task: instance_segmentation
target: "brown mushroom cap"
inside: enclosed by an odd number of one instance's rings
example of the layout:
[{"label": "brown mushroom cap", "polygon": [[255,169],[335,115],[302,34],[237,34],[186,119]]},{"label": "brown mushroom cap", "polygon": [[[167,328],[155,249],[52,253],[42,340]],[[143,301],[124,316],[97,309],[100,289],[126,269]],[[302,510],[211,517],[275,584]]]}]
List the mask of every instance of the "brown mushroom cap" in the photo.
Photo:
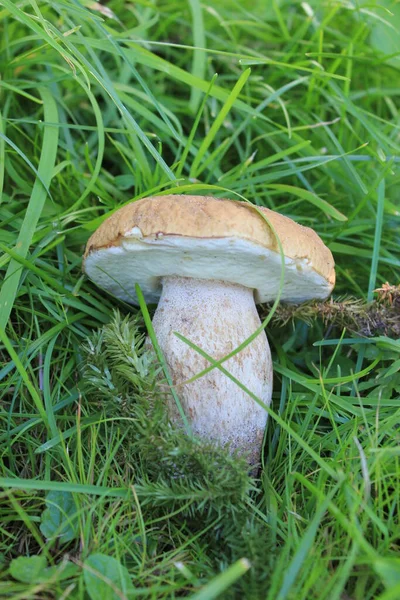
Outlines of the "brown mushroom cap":
[{"label": "brown mushroom cap", "polygon": [[[144,286],[143,292],[148,301],[157,301],[161,287],[160,280],[162,276],[174,275],[204,279],[220,279],[254,288],[257,301],[268,301],[276,297],[280,277],[281,261],[278,244],[273,231],[253,206],[243,202],[200,196],[166,195],[142,199],[122,207],[105,220],[89,239],[84,256],[84,269],[90,278],[119,297],[135,304],[134,282]],[[315,232],[278,213],[263,207],[257,207],[271,224],[280,240],[285,258],[285,283],[282,293],[282,299],[293,301],[327,297],[333,288],[335,281],[334,261],[330,251]]]}]

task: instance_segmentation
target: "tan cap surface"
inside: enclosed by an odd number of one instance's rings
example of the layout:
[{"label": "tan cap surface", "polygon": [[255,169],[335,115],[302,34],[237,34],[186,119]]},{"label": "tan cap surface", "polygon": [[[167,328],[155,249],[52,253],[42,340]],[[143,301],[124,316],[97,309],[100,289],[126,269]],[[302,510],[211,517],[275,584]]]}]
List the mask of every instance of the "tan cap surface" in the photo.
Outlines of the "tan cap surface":
[{"label": "tan cap surface", "polygon": [[[86,267],[93,262],[87,259],[93,254],[113,248],[124,247],[126,241],[133,240],[151,243],[155,246],[177,238],[209,241],[226,239],[248,242],[254,247],[263,248],[279,256],[279,248],[274,234],[266,222],[251,205],[243,202],[200,196],[167,195],[147,198],[134,202],[121,208],[106,219],[88,241],[84,257],[84,268],[94,281],[93,270]],[[296,223],[287,217],[263,207],[258,207],[275,230],[280,240],[285,256],[298,264],[307,265],[307,269],[312,271],[323,279],[326,288],[324,296],[333,288],[335,281],[334,261],[331,252],[313,230]],[[152,256],[148,255],[146,260],[150,261]],[[166,273],[160,272],[160,277]]]}]

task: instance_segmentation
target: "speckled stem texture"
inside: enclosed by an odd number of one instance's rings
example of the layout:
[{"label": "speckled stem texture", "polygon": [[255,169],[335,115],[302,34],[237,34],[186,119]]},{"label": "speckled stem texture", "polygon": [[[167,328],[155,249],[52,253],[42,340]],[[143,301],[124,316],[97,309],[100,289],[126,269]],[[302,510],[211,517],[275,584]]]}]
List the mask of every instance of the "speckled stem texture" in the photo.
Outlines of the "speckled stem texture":
[{"label": "speckled stem texture", "polygon": [[[209,362],[173,333],[177,331],[217,360],[227,355],[254,332],[260,325],[260,320],[256,309],[252,290],[239,285],[216,281],[177,277],[163,278],[163,290],[153,321],[154,330],[165,357],[184,410],[195,435],[212,439],[248,454],[250,464],[254,465],[259,461],[263,436],[267,419],[267,412],[218,369],[214,369],[204,376],[189,384],[178,386],[209,366]],[[272,389],[272,364],[269,346],[266,335],[263,331],[243,350],[222,364],[227,370],[266,404],[270,405]],[[170,412],[172,420],[176,423],[182,422],[174,401],[170,399]]]}]

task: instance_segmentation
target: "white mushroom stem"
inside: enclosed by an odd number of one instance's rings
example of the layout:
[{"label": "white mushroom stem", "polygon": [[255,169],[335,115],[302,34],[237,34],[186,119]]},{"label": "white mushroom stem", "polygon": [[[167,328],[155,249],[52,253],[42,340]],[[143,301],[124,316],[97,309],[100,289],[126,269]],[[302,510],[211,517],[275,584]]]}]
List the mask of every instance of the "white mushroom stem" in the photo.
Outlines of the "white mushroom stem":
[{"label": "white mushroom stem", "polygon": [[[218,441],[222,445],[229,444],[231,448],[248,454],[250,464],[258,463],[268,413],[223,373],[216,368],[192,383],[180,385],[210,365],[208,361],[174,334],[178,332],[217,360],[227,355],[252,334],[261,324],[255,305],[253,290],[236,284],[230,284],[222,281],[206,280],[178,277],[164,277],[161,297],[153,321],[154,330],[168,365],[184,411],[196,435]],[[223,367],[266,404],[270,405],[272,389],[272,364],[269,346],[265,333],[261,332],[255,339],[240,352],[223,363]],[[182,420],[172,397],[169,402],[172,421],[182,424]]]}]

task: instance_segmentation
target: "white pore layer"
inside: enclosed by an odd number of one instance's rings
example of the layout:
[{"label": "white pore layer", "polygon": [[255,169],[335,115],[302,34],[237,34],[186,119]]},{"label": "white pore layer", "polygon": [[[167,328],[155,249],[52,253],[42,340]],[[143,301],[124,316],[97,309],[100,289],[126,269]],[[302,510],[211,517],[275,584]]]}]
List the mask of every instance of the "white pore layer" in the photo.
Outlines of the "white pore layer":
[{"label": "white pore layer", "polygon": [[[279,290],[281,273],[281,258],[279,254],[251,242],[235,238],[203,239],[187,238],[179,236],[160,236],[156,238],[140,238],[141,231],[136,226],[122,241],[120,246],[92,251],[85,260],[85,272],[100,286],[127,302],[136,304],[135,283],[139,283],[147,302],[156,303],[161,295],[161,277],[176,276],[209,280],[222,280],[238,284],[255,290],[255,299],[257,303],[275,300]],[[308,259],[293,259],[285,258],[285,277],[281,299],[293,302],[300,302],[314,298],[327,298],[332,288],[323,277],[313,270],[313,266]]]},{"label": "white pore layer", "polygon": [[[180,385],[210,365],[208,361],[176,336],[173,332],[178,332],[217,360],[227,355],[252,334],[260,325],[260,320],[256,309],[252,290],[241,286],[220,282],[173,277],[163,279],[162,294],[153,321],[154,330],[169,367],[182,406],[195,434],[211,439],[248,453],[251,465],[258,462],[268,413],[222,372],[215,369],[190,384]],[[261,332],[246,348],[222,364],[224,368],[266,404],[270,405],[272,389],[272,366],[270,350],[265,333]],[[169,402],[171,416],[176,423],[183,423],[172,397]]]}]

